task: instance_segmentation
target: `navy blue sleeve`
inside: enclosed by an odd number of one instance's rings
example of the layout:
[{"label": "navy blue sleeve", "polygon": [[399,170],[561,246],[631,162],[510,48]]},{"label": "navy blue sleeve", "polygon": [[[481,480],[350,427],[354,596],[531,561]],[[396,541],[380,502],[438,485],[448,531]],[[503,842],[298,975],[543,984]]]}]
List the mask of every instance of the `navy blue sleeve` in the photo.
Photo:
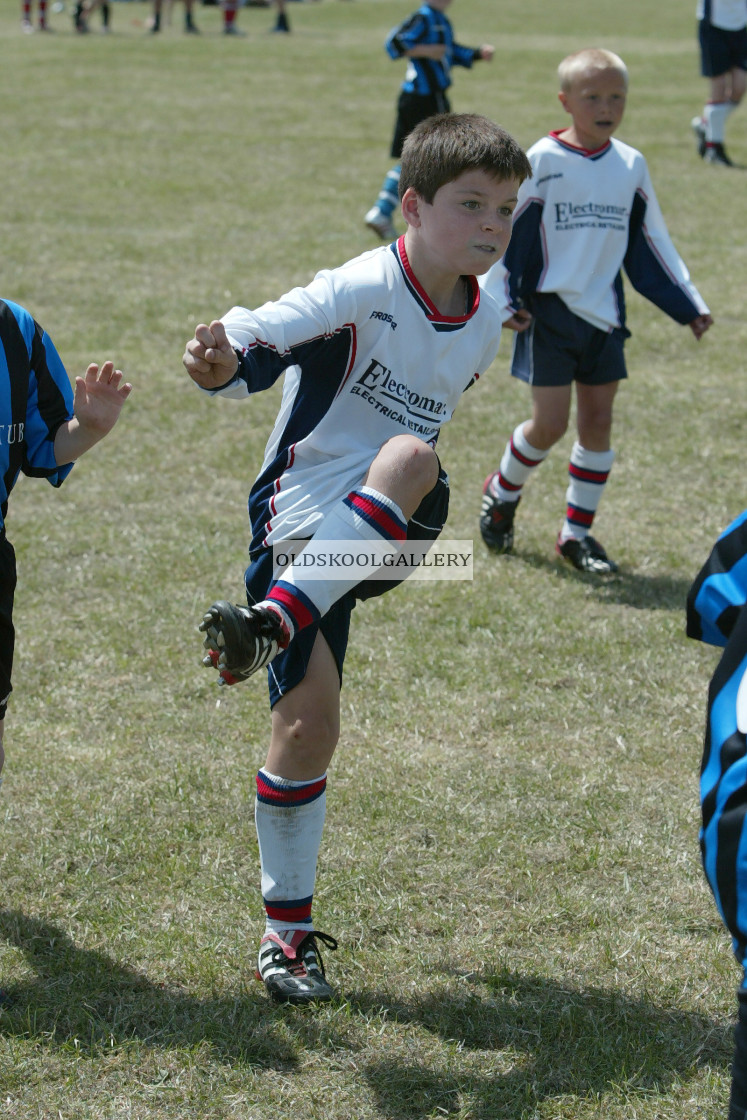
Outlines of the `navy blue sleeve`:
[{"label": "navy blue sleeve", "polygon": [[641,193],[637,191],[632,206],[627,250],[624,260],[625,271],[634,288],[678,323],[685,325],[700,315],[701,311],[681,284],[677,282],[660,254],[655,251],[653,242],[647,234],[646,223],[647,204]]},{"label": "navy blue sleeve", "polygon": [[425,40],[428,30],[427,24],[420,12],[416,12],[391,31],[385,43],[385,47],[389,55],[394,59],[402,58],[412,47]]},{"label": "navy blue sleeve", "polygon": [[543,210],[543,206],[540,200],[531,200],[514,221],[510,244],[502,261],[509,275],[509,292],[510,306],[515,310],[522,306],[536,290],[545,263],[540,233]]}]

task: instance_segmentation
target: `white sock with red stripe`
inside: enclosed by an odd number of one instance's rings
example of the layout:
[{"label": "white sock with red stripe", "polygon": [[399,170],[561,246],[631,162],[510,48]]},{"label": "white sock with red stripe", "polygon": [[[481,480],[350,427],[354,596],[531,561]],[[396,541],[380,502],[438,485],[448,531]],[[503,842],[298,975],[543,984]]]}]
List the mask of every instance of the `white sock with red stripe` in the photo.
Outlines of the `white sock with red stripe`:
[{"label": "white sock with red stripe", "polygon": [[543,462],[549,452],[534,448],[525,438],[523,433],[524,423],[516,427],[503,453],[499,469],[491,478],[488,485],[489,492],[497,499],[504,502],[517,502],[522,490],[533,470]]},{"label": "white sock with red stripe", "polygon": [[[319,620],[333,604],[370,574],[370,568],[363,571],[359,565],[330,567],[330,548],[337,542],[381,542],[406,540],[407,523],[399,506],[385,495],[371,487],[363,486],[352,491],[325,516],[319,528],[298,558],[283,573],[282,578],[274,583],[262,605],[278,608],[289,623],[291,634]],[[309,578],[308,572],[330,572],[330,579]]]},{"label": "white sock with red stripe", "polygon": [[560,544],[571,538],[579,540],[588,535],[616,455],[612,449],[602,452],[587,451],[577,440],[573,446],[569,466],[569,483],[566,493],[566,517],[560,533]]},{"label": "white sock with red stripe", "polygon": [[309,781],[295,781],[277,776],[262,768],[257,774],[257,795],[255,805],[255,821],[260,852],[262,893],[266,912],[266,932],[274,932],[280,935],[299,930],[310,932],[313,928],[311,913],[316,874],[316,867],[326,811],[326,774]]}]

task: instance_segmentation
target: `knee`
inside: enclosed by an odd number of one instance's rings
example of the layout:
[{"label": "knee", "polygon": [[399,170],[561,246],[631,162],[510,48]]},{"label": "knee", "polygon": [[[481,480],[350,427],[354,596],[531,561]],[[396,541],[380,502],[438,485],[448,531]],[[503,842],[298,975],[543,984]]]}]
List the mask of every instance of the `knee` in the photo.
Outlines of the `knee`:
[{"label": "knee", "polygon": [[526,436],[529,443],[538,450],[544,451],[548,450],[563,438],[568,428],[568,417],[549,417],[540,419],[535,418],[532,425],[531,434]]},{"label": "knee", "polygon": [[583,419],[579,418],[578,429],[579,442],[585,447],[590,450],[600,449],[603,445],[608,444],[612,426],[612,418],[609,412],[601,410],[585,415]]},{"label": "knee", "polygon": [[336,748],[339,739],[340,729],[339,718],[328,715],[309,715],[296,718],[284,726],[281,733],[282,743],[278,744],[286,757],[292,757],[295,763],[312,769],[316,758],[324,762],[322,769],[326,768],[327,761]]},{"label": "knee", "polygon": [[424,494],[435,486],[438,479],[439,462],[436,453],[430,445],[415,437],[403,435],[393,437],[383,446],[380,455],[384,461],[388,461],[394,469],[406,475],[413,484],[421,484]]}]

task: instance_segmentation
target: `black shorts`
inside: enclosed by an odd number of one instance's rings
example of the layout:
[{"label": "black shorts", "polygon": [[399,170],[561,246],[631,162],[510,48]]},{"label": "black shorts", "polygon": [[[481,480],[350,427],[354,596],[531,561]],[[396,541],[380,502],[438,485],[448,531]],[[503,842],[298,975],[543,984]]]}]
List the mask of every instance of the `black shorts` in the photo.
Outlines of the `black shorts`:
[{"label": "black shorts", "polygon": [[9,697],[12,690],[11,677],[14,651],[15,633],[12,618],[16,577],[16,563],[14,549],[3,533],[0,539],[0,719],[4,718]]},{"label": "black shorts", "polygon": [[[278,654],[268,665],[268,682],[271,708],[284,695],[304,679],[317,634],[321,632],[333,654],[342,684],[343,665],[348,642],[351,615],[356,602],[380,596],[401,583],[402,579],[387,580],[371,579],[359,584],[337,601],[318,623],[310,625],[299,631],[286,650]],[[447,519],[449,503],[449,484],[447,474],[440,468],[437,484],[420,505],[408,524],[407,538],[411,540],[435,540],[440,534]],[[245,573],[247,601],[251,605],[264,600],[272,584],[273,550],[267,547],[252,561]]]},{"label": "black shorts", "polygon": [[747,27],[732,31],[714,27],[708,21],[702,20],[697,27],[701,53],[701,74],[708,78],[718,77],[727,73],[733,69],[747,69]]},{"label": "black shorts", "polygon": [[435,94],[423,95],[402,91],[398,99],[396,120],[390,155],[398,160],[401,156],[404,142],[411,131],[422,121],[434,115],[450,112],[451,108],[448,98],[444,92]]},{"label": "black shorts", "polygon": [[576,381],[586,384],[596,385],[619,381],[627,377],[623,346],[629,333],[624,327],[606,331],[592,325],[572,312],[558,295],[552,293],[535,293],[526,305],[533,317],[529,328],[514,337],[511,372],[515,377],[537,387],[564,386]]}]

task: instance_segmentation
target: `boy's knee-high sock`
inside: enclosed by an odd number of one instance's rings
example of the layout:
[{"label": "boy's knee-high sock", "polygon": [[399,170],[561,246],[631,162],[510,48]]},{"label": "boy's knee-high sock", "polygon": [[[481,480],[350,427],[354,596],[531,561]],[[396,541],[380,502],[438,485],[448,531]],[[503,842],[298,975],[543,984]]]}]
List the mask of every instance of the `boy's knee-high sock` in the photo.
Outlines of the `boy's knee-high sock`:
[{"label": "boy's knee-high sock", "polygon": [[569,483],[566,493],[566,516],[560,535],[561,542],[572,538],[581,539],[588,535],[614,460],[614,451],[594,452],[586,450],[576,441],[573,446],[569,466]]},{"label": "boy's knee-high sock", "polygon": [[725,132],[725,123],[728,116],[735,106],[733,102],[710,102],[705,105],[703,115],[706,143],[723,143]]},{"label": "boy's knee-high sock", "polygon": [[[399,506],[385,495],[371,487],[362,486],[354,490],[324,517],[317,531],[298,558],[271,587],[264,602],[280,609],[290,626],[291,634],[319,620],[335,602],[370,574],[371,569],[339,567],[329,568],[330,544],[345,541],[365,542],[402,541],[407,537],[407,523]],[[306,573],[311,570],[330,571],[334,577],[322,580],[310,578]],[[324,566],[314,560],[326,562]]]},{"label": "boy's knee-high sock", "polygon": [[321,841],[326,809],[326,775],[310,781],[296,782],[272,774],[263,768],[258,772],[255,817],[261,864],[261,885],[266,914],[266,931],[313,930],[312,907],[318,853]]},{"label": "boy's knee-high sock", "polygon": [[523,436],[523,422],[515,430],[504,451],[498,471],[492,477],[489,483],[489,490],[496,499],[506,502],[517,502],[524,486],[532,472],[547,456],[549,452],[536,449]]},{"label": "boy's knee-high sock", "polygon": [[390,216],[399,205],[399,196],[398,191],[401,168],[398,163],[387,173],[378,197],[376,204],[381,212],[386,216]]}]

